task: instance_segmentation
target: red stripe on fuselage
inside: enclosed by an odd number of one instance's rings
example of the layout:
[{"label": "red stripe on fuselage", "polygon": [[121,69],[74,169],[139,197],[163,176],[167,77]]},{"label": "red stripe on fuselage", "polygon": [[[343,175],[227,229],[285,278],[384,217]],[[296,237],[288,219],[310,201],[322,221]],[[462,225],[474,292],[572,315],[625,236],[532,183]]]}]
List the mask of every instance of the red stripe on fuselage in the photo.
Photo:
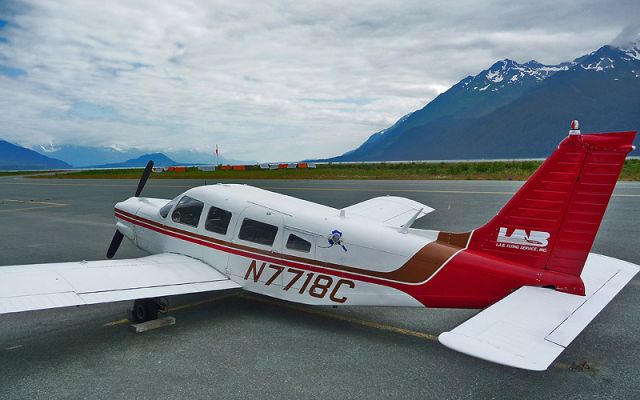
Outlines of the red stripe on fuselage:
[{"label": "red stripe on fuselage", "polygon": [[179,239],[217,250],[247,258],[300,269],[313,272],[325,274],[358,281],[380,285],[393,288],[401,291],[413,297],[417,300],[426,305],[423,300],[416,296],[418,289],[423,288],[426,282],[416,285],[361,275],[339,270],[329,269],[309,264],[304,264],[284,259],[266,256],[262,254],[247,251],[203,240],[190,235],[186,231],[176,232],[165,228],[166,226],[150,220],[137,216],[123,214],[120,210],[115,210],[115,216],[125,221],[162,234]]},{"label": "red stripe on fuselage", "polygon": [[317,260],[312,260],[326,265],[319,266],[310,263],[275,257],[265,254],[263,250],[228,242],[167,226],[156,221],[150,220],[116,209],[116,217],[128,222],[164,235],[246,258],[328,275],[389,287],[405,293],[427,307],[450,308],[483,308],[494,303],[523,285],[538,286],[553,285],[556,281],[540,280],[540,271],[536,269],[513,265],[487,258],[482,254],[462,248],[445,261],[436,272],[427,276],[426,280],[419,282],[404,282],[367,275],[368,270],[360,269],[356,272],[340,268],[356,268],[335,264],[330,264]]}]

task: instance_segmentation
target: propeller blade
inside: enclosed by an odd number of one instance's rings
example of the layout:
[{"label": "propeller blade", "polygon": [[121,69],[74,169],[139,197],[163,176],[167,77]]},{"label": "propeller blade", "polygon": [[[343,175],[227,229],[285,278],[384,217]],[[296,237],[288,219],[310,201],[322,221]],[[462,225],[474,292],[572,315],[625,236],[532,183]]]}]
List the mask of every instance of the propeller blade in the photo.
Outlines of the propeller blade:
[{"label": "propeller blade", "polygon": [[152,171],[154,163],[151,159],[147,164],[140,179],[137,189],[135,193],[134,197],[139,197]]},{"label": "propeller blade", "polygon": [[113,237],[110,245],[107,252],[107,258],[109,259],[113,258],[117,251],[121,243],[124,236],[120,231],[116,230],[116,231]]},{"label": "propeller blade", "polygon": [[[106,256],[109,260],[114,257],[125,235],[118,230],[116,230],[109,247]],[[154,163],[151,159],[147,164],[144,170],[137,187],[134,197],[139,197],[152,171]]]}]

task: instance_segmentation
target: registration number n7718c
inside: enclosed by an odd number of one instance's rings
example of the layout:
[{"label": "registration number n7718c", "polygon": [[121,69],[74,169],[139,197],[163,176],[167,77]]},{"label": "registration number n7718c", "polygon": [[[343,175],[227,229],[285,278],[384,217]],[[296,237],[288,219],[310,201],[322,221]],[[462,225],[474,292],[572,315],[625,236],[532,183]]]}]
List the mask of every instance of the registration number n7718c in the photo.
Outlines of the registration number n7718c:
[{"label": "registration number n7718c", "polygon": [[[338,292],[342,289],[351,288],[355,288],[355,284],[353,281],[344,279],[334,279],[334,277],[328,275],[309,272],[303,270],[264,262],[259,267],[257,261],[253,260],[247,270],[244,279],[262,283],[266,286],[272,285],[278,278],[282,276],[283,282],[282,291],[296,290],[300,295],[305,293],[316,298],[323,299],[328,295],[330,300],[337,303],[346,303],[347,297],[343,295],[339,297]],[[294,287],[298,282],[302,282],[299,287]],[[266,277],[270,272],[271,274],[267,280]],[[265,278],[261,279],[265,273]]]}]

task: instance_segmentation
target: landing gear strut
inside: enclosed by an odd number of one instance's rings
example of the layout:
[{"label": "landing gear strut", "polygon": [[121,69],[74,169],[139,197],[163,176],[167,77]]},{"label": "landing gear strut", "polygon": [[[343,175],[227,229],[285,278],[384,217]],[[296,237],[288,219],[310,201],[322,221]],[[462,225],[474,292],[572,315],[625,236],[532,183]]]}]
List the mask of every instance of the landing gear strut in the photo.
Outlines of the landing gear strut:
[{"label": "landing gear strut", "polygon": [[150,299],[143,299],[135,300],[131,311],[130,312],[130,320],[137,323],[147,322],[148,321],[157,319],[159,313],[166,313],[168,309],[167,301],[163,298],[152,298]]}]

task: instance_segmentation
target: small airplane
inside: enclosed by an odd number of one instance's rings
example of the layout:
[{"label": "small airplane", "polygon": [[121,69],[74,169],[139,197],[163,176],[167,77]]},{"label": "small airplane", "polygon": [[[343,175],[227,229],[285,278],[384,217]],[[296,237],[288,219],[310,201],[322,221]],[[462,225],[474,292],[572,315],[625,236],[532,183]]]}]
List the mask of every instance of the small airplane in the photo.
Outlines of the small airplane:
[{"label": "small airplane", "polygon": [[116,231],[106,256],[112,259],[124,237],[152,255],[136,259],[73,262],[0,267],[0,314],[135,299],[131,319],[140,322],[157,318],[165,296],[232,289],[240,289],[284,300],[313,305],[358,305],[484,309],[472,318],[438,337],[440,342],[449,348],[489,361],[523,369],[545,370],[590,322],[637,273],[640,266],[589,252],[627,155],[631,151],[636,132],[581,134],[574,120],[570,133],[491,221],[473,231],[455,233],[411,228],[413,222],[435,210],[428,206],[406,198],[387,196],[373,198],[341,210],[245,185],[217,184],[192,188],[172,200],[139,197],[154,165],[149,161],[134,196],[115,205]]}]

